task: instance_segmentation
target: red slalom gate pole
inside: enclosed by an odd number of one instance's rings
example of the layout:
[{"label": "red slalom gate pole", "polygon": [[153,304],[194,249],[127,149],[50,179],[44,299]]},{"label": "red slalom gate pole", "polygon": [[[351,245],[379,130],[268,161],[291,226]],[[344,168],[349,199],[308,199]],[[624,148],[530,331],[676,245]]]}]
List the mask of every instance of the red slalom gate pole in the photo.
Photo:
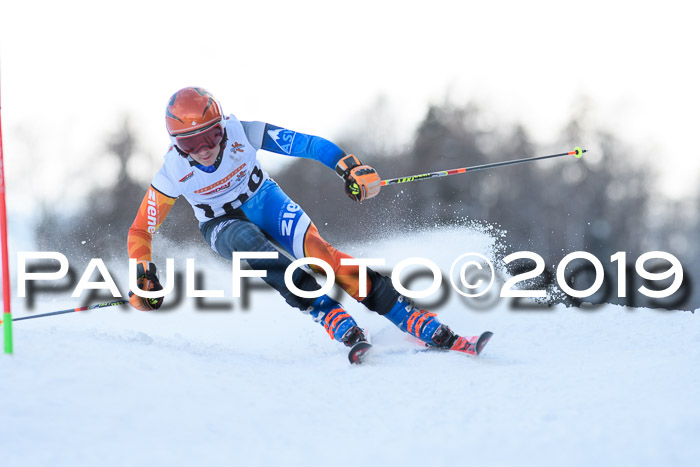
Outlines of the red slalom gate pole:
[{"label": "red slalom gate pole", "polygon": [[0,223],[2,266],[2,280],[4,311],[3,315],[4,339],[4,352],[7,354],[13,354],[12,318],[11,313],[11,300],[9,270],[8,237],[6,203],[6,191],[4,169],[4,154],[2,142],[1,105],[0,100]]}]

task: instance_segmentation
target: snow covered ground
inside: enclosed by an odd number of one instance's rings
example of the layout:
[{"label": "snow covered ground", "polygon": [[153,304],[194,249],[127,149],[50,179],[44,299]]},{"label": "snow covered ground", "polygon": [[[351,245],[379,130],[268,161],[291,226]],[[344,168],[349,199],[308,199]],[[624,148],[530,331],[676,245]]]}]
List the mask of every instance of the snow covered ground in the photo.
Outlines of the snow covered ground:
[{"label": "snow covered ground", "polygon": [[[344,299],[359,323],[371,331],[375,345],[370,363],[358,367],[347,364],[346,351],[308,317],[287,307],[275,294],[254,291],[251,310],[243,311],[236,300],[232,312],[197,311],[188,303],[173,311],[149,314],[118,307],[15,323],[15,356],[0,358],[0,457],[2,466],[307,465],[684,465],[700,464],[700,331],[698,314],[606,307],[590,310],[560,307],[537,311],[514,311],[504,299],[485,309],[469,308],[454,292],[448,304],[437,310],[441,320],[467,336],[487,329],[496,333],[480,359],[454,354],[421,352],[387,321]],[[429,257],[445,271],[461,251],[489,252],[493,240],[485,234],[453,229],[412,235],[347,251],[359,257],[386,257],[389,265],[409,256]],[[208,287],[229,291],[230,272],[218,263],[207,270]],[[35,313],[78,306],[71,300],[45,300]],[[25,315],[18,300],[16,316]]]}]

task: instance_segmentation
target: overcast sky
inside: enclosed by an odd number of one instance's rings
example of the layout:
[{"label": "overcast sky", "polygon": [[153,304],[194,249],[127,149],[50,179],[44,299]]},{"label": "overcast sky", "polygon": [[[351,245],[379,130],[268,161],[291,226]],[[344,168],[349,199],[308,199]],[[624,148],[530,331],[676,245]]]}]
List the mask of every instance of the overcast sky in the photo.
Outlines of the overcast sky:
[{"label": "overcast sky", "polygon": [[[398,139],[407,140],[430,102],[440,102],[448,93],[460,103],[474,100],[505,123],[522,121],[538,143],[552,143],[579,95],[591,97],[595,119],[639,149],[640,160],[652,156],[663,191],[678,198],[696,190],[700,164],[695,142],[700,120],[697,15],[684,2],[548,1],[360,1],[345,2],[319,1],[126,1],[102,2],[0,0],[0,73],[3,133],[10,198],[30,177],[37,190],[57,184],[81,186],[91,157],[104,152],[103,143],[125,113],[132,116],[143,144],[143,180],[149,180],[168,144],[163,115],[167,99],[175,90],[190,85],[204,86],[218,97],[226,110],[245,120],[262,120],[334,139],[342,135],[348,125],[383,94],[395,113]],[[115,168],[103,162],[89,170],[94,182]]]}]

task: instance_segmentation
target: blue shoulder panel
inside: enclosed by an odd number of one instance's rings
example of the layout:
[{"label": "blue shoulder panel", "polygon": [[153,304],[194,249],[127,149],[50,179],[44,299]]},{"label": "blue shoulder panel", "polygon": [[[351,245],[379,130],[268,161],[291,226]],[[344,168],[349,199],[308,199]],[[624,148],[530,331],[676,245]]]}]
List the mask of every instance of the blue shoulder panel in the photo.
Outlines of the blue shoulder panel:
[{"label": "blue shoulder panel", "polygon": [[320,162],[332,169],[334,169],[337,163],[345,154],[340,147],[325,139],[319,137],[296,132],[270,124],[266,124],[262,144],[262,149],[275,153],[297,157],[309,158]]}]

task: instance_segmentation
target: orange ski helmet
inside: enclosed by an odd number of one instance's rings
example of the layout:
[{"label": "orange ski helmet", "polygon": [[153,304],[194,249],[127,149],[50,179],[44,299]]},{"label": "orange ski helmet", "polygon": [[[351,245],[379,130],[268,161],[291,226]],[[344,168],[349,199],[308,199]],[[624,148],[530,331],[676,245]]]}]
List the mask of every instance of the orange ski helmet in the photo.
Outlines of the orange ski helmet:
[{"label": "orange ski helmet", "polygon": [[203,145],[210,146],[217,140],[217,145],[223,133],[223,118],[221,106],[211,93],[202,88],[196,87],[186,87],[173,94],[166,108],[166,128],[174,144],[187,153],[192,152]]},{"label": "orange ski helmet", "polygon": [[171,136],[176,136],[185,133],[190,133],[210,126],[221,121],[223,117],[221,107],[218,101],[214,98],[212,94],[202,88],[196,87],[186,87],[176,92],[170,99],[166,109],[166,126],[168,131]]}]

